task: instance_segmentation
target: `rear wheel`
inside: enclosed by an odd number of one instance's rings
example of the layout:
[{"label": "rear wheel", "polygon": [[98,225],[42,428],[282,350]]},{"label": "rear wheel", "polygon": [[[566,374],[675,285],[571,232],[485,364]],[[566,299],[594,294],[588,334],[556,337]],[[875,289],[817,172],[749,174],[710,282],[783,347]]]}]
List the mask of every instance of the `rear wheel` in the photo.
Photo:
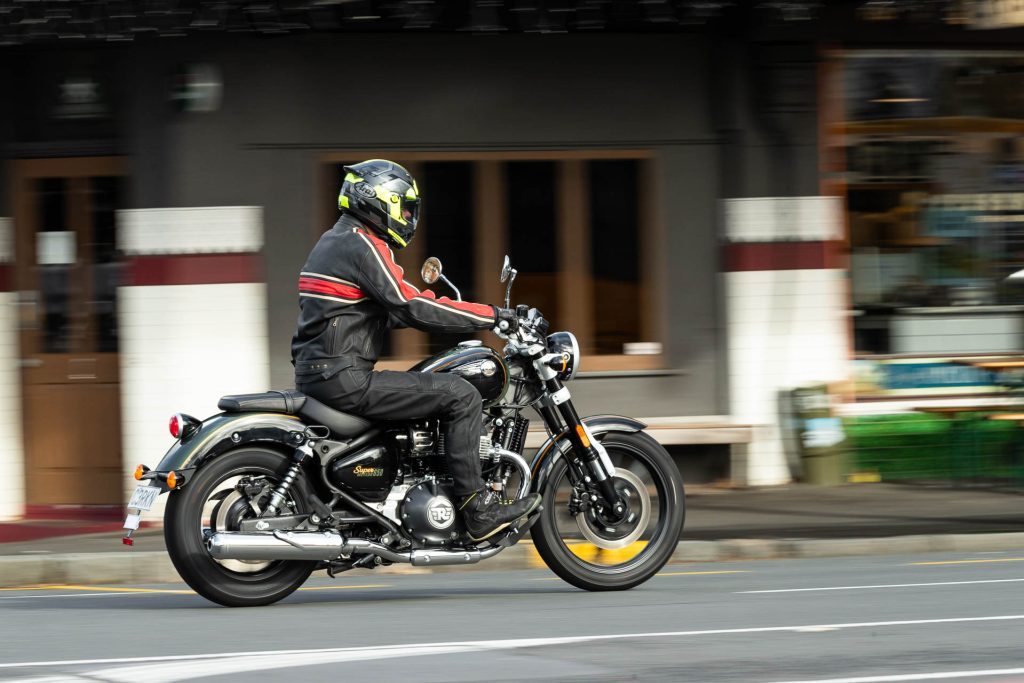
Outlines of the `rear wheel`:
[{"label": "rear wheel", "polygon": [[[170,494],[165,514],[165,540],[172,562],[184,581],[203,597],[226,606],[255,606],[271,604],[289,595],[305,582],[317,563],[309,561],[257,561],[215,560],[206,550],[206,536],[213,532],[238,530],[240,520],[257,516],[271,489],[278,484],[291,465],[290,460],[278,452],[257,448],[245,448],[219,457],[197,471],[185,487]],[[287,501],[278,514],[301,514],[311,512],[307,508],[308,490],[301,475],[293,482]]]},{"label": "rear wheel", "polygon": [[626,507],[624,514],[615,514],[587,501],[591,491],[573,487],[568,477],[568,465],[563,456],[552,468],[543,495],[543,512],[531,532],[536,548],[548,567],[564,580],[578,587],[592,591],[625,590],[645,582],[662,568],[675,550],[684,521],[684,493],[682,479],[676,466],[664,448],[643,432],[629,434],[612,432],[601,440],[617,470],[612,484]]}]

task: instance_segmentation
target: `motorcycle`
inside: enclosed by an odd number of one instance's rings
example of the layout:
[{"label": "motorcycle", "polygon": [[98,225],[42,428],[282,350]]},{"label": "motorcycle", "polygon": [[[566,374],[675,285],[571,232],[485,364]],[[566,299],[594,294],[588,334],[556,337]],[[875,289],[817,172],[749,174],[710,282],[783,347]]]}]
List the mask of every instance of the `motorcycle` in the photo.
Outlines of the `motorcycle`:
[{"label": "motorcycle", "polygon": [[[547,324],[536,309],[518,305],[519,328],[494,330],[506,342],[502,355],[474,339],[417,364],[411,371],[453,373],[468,380],[482,396],[483,414],[479,451],[485,482],[497,495],[517,499],[535,491],[543,496],[540,508],[484,542],[472,543],[457,512],[452,480],[446,465],[444,436],[436,419],[376,423],[335,410],[294,390],[222,397],[217,407],[223,412],[201,421],[182,412],[171,417],[168,428],[175,442],[154,469],[139,464],[134,477],[141,482],[128,503],[125,544],[160,494],[167,493],[163,531],[169,556],[184,581],[200,595],[228,607],[274,604],[300,587],[315,570],[326,570],[331,577],[343,571],[403,563],[415,566],[470,565],[493,557],[531,533],[536,550],[551,571],[572,585],[592,591],[629,589],[646,581],[663,567],[676,547],[684,519],[684,490],[680,473],[665,449],[643,431],[646,425],[632,418],[607,415],[579,418],[567,385],[578,373],[581,350],[571,332],[547,333]],[[524,453],[529,419],[522,414],[528,407],[539,415],[548,437],[529,461]],[[428,285],[442,279],[461,297],[442,272],[441,261],[431,257],[420,272]],[[507,309],[516,273],[506,255],[501,274]]]}]

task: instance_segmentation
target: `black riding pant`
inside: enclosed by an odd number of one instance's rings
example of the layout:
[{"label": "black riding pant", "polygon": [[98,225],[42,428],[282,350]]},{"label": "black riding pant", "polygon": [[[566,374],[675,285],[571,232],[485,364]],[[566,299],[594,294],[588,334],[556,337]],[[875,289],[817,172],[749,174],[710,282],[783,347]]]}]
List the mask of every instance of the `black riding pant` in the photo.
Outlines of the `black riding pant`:
[{"label": "black riding pant", "polygon": [[297,383],[297,390],[335,409],[370,419],[389,420],[407,420],[432,417],[441,419],[449,468],[454,480],[457,496],[466,496],[483,488],[479,450],[482,419],[482,400],[479,394],[466,380],[451,374],[386,371],[374,371],[358,368],[348,368],[329,378],[310,381],[303,377]]}]

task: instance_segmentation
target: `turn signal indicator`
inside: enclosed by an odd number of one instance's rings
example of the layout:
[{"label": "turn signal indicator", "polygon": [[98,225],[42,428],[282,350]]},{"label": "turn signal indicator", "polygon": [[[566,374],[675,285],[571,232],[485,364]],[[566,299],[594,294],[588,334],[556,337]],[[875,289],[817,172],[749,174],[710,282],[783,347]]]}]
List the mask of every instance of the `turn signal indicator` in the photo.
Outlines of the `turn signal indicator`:
[{"label": "turn signal indicator", "polygon": [[143,475],[144,475],[146,470],[144,464],[139,464],[134,472],[134,476],[135,480],[141,480]]},{"label": "turn signal indicator", "polygon": [[166,482],[169,489],[175,489],[178,483],[176,474],[173,470],[167,474]]}]

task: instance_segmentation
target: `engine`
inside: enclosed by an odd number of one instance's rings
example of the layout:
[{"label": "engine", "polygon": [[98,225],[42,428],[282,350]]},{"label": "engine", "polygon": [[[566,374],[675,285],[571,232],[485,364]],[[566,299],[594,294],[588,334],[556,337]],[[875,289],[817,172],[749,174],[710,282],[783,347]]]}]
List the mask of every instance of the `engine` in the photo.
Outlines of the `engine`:
[{"label": "engine", "polygon": [[427,545],[443,545],[457,540],[464,534],[465,529],[457,509],[457,501],[451,484],[438,482],[432,478],[408,487],[404,497],[398,507],[399,519],[403,529],[415,542]]}]

